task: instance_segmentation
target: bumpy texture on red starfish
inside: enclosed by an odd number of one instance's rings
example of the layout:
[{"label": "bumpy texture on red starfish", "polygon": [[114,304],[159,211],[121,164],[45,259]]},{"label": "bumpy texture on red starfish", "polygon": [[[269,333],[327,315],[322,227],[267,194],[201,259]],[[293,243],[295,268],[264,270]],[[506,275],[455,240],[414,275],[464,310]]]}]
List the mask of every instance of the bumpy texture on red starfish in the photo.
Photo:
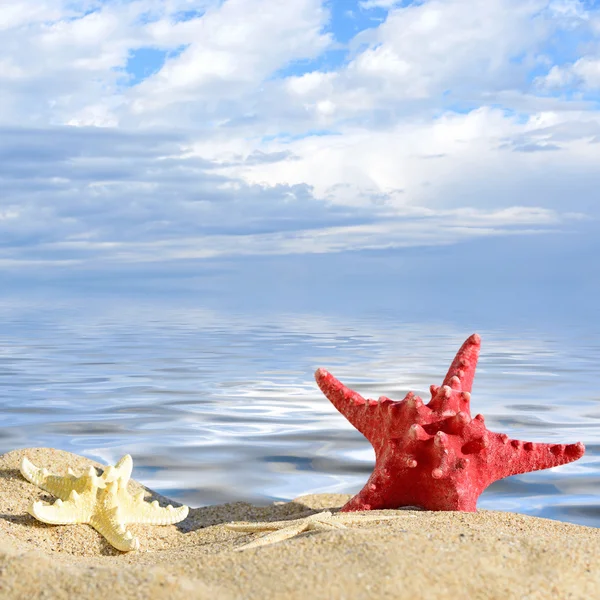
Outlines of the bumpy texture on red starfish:
[{"label": "bumpy texture on red starfish", "polygon": [[581,457],[585,449],[581,443],[567,445],[526,442],[511,439],[506,435],[486,430],[483,415],[470,416],[470,394],[480,348],[480,337],[474,333],[460,348],[441,386],[430,386],[432,398],[427,405],[411,391],[401,402],[382,397],[377,400],[366,400],[357,393],[346,387],[324,369],[317,369],[315,376],[319,387],[333,404],[371,443],[375,449],[376,465],[365,487],[343,507],[341,511],[357,511],[416,506],[429,510],[444,510],[475,511],[478,497],[492,482],[508,476],[565,464]]}]

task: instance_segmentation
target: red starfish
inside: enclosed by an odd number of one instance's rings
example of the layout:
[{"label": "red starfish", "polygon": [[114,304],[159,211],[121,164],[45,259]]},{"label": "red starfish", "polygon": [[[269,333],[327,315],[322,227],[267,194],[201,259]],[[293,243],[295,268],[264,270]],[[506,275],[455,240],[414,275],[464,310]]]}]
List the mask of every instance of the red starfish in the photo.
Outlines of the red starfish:
[{"label": "red starfish", "polygon": [[367,401],[357,393],[346,387],[324,369],[318,369],[315,375],[318,385],[333,404],[373,445],[376,456],[375,468],[364,488],[343,507],[341,511],[355,511],[416,506],[429,510],[444,510],[475,511],[478,497],[492,482],[508,476],[565,464],[581,457],[585,449],[582,443],[565,445],[514,441],[506,435],[486,430],[483,415],[470,416],[470,394],[480,348],[480,337],[474,333],[460,348],[441,386],[430,386],[432,398],[427,405],[410,391],[402,401],[394,401],[386,397]]}]

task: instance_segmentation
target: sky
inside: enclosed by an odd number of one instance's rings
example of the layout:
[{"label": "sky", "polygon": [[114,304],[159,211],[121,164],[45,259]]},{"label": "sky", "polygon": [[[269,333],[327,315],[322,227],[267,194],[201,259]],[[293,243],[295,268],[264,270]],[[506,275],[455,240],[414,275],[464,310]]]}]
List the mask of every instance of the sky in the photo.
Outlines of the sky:
[{"label": "sky", "polygon": [[600,207],[600,2],[592,0],[285,0],[11,0],[0,3],[0,271],[6,286],[43,281],[75,281],[110,288],[135,279],[173,288],[183,281],[244,291],[253,287],[302,289],[307,300],[337,286],[356,287],[356,296],[405,292],[408,285],[436,296],[451,292],[459,302],[463,289],[474,284],[512,297],[515,290],[532,290],[532,302],[555,296],[584,298],[592,309],[600,287],[598,219]]}]

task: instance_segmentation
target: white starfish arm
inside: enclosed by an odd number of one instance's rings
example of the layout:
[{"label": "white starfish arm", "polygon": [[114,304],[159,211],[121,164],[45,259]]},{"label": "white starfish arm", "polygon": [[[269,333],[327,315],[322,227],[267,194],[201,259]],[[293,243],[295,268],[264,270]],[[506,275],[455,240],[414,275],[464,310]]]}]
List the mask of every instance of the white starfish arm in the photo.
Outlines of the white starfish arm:
[{"label": "white starfish arm", "polygon": [[132,457],[128,454],[120,459],[115,465],[106,467],[101,477],[107,483],[112,481],[121,480],[124,484],[126,486],[132,474],[133,464]]},{"label": "white starfish arm", "polygon": [[35,485],[42,487],[46,479],[49,474],[48,471],[42,472],[42,470],[31,463],[27,457],[23,457],[20,467],[20,471],[24,478]]},{"label": "white starfish arm", "polygon": [[98,488],[103,488],[105,484],[96,474],[95,470],[91,465],[88,469],[82,476],[78,477],[74,475],[73,471],[69,468],[67,476],[61,476],[52,474],[46,469],[38,468],[25,457],[23,457],[20,469],[22,475],[29,481],[35,485],[64,501],[68,500],[70,494],[74,489],[79,495]]},{"label": "white starfish arm", "polygon": [[[308,515],[294,519],[289,519],[285,521],[233,521],[224,524],[227,529],[231,529],[233,531],[273,531],[284,528],[297,523],[303,523],[309,518],[319,516],[314,514],[308,514]],[[318,513],[320,516],[326,513]]]},{"label": "white starfish arm", "polygon": [[311,515],[305,519],[307,521],[309,530],[323,531],[337,529],[346,529],[345,525],[334,520],[334,517],[330,511],[325,511]]},{"label": "white starfish arm", "polygon": [[291,538],[304,532],[309,528],[309,523],[303,519],[303,522],[293,524],[294,525],[277,530],[260,537],[249,543],[235,549],[237,551],[246,550],[276,543]]},{"label": "white starfish arm", "polygon": [[112,546],[121,551],[126,552],[139,549],[139,540],[133,536],[131,532],[126,530],[122,522],[119,507],[113,507],[112,509],[101,511],[97,511],[90,520],[89,524],[105,538]]},{"label": "white starfish arm", "polygon": [[46,469],[38,468],[25,457],[23,457],[20,469],[22,475],[30,482],[64,501],[68,499],[69,495],[73,488],[73,483],[76,477],[68,475],[64,477],[53,475]]},{"label": "white starfish arm", "polygon": [[333,521],[326,520],[320,521],[321,520],[316,520],[311,522],[309,529],[321,531],[339,529],[346,529],[346,526],[344,524]]},{"label": "white starfish arm", "polygon": [[189,507],[185,506],[178,507],[174,507],[170,504],[165,507],[160,507],[157,501],[150,503],[143,501],[144,490],[133,496],[121,488],[118,494],[118,503],[120,507],[120,514],[123,523],[136,523],[158,525],[168,525],[177,523],[186,518],[189,512]]},{"label": "white starfish arm", "polygon": [[29,509],[30,514],[40,521],[54,525],[64,524],[85,523],[89,522],[93,512],[93,508],[95,500],[90,492],[81,495],[73,490],[70,495],[67,501],[59,499],[52,504],[39,501],[34,502]]},{"label": "white starfish arm", "polygon": [[320,521],[328,520],[331,516],[331,512],[327,511],[322,513],[312,514],[299,518],[280,521],[256,522],[243,521],[226,523],[225,527],[231,530],[247,532],[260,531],[271,531],[283,529],[299,523],[310,522],[319,517]]}]

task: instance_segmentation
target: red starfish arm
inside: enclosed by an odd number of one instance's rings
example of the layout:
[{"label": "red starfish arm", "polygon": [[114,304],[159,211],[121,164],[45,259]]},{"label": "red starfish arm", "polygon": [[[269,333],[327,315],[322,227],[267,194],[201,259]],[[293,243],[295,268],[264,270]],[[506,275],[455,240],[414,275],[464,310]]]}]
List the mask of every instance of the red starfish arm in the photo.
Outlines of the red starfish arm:
[{"label": "red starfish arm", "polygon": [[463,344],[457,353],[451,365],[441,386],[431,386],[432,399],[427,405],[431,410],[441,413],[448,411],[456,412],[460,410],[470,413],[470,394],[477,364],[480,347],[480,336],[473,333]]},{"label": "red starfish arm", "polygon": [[510,440],[505,436],[498,434],[491,434],[498,436],[492,461],[493,465],[491,472],[493,476],[493,481],[509,476],[558,466],[572,462],[580,458],[585,453],[585,446],[580,442],[572,444],[556,444],[525,442],[518,440]]},{"label": "red starfish arm", "polygon": [[318,369],[315,373],[315,378],[318,385],[324,394],[332,403],[339,412],[344,415],[351,424],[369,440],[376,424],[375,408],[379,405],[376,401],[367,401],[358,393],[345,386],[331,374],[324,369]]},{"label": "red starfish arm", "polygon": [[442,385],[446,385],[450,386],[452,377],[456,376],[460,380],[462,392],[471,392],[474,377],[478,360],[481,342],[479,334],[472,334],[463,344],[457,353],[447,373]]},{"label": "red starfish arm", "polygon": [[384,489],[382,493],[372,489],[371,478],[364,487],[341,508],[341,512],[349,512],[371,510],[377,510],[389,508],[398,508],[392,503],[391,505],[387,495]]}]

